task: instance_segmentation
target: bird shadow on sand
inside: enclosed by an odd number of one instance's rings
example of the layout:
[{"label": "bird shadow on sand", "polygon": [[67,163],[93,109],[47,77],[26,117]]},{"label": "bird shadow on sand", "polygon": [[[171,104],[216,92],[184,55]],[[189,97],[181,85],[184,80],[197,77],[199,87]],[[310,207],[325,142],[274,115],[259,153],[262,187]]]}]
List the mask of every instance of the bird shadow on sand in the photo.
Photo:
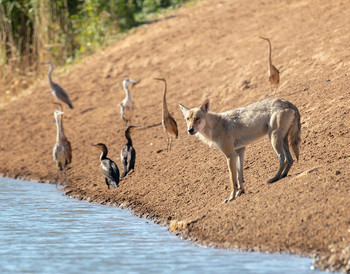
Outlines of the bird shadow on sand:
[{"label": "bird shadow on sand", "polygon": [[83,114],[93,110],[97,108],[95,107],[92,107],[88,108],[80,112],[80,114]]}]

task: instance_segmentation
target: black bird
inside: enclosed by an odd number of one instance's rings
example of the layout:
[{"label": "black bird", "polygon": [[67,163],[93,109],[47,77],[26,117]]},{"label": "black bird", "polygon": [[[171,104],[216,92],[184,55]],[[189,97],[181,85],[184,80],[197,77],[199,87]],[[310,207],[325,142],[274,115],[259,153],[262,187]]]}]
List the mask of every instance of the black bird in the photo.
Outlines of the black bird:
[{"label": "black bird", "polygon": [[93,146],[100,149],[102,153],[101,154],[100,159],[101,163],[100,166],[106,183],[108,187],[109,190],[111,185],[114,188],[118,187],[119,181],[119,174],[120,176],[119,170],[115,162],[108,158],[107,159],[108,150],[105,144],[101,143],[97,143],[99,144],[95,144],[91,145]]},{"label": "black bird", "polygon": [[136,156],[136,152],[133,146],[132,141],[130,134],[131,131],[140,126],[129,126],[125,131],[125,136],[127,140],[127,142],[121,151],[121,160],[123,167],[123,172],[120,178],[124,178],[132,169],[134,171],[135,162]]},{"label": "black bird", "polygon": [[73,106],[68,96],[68,95],[64,89],[56,83],[52,81],[51,75],[54,68],[51,62],[49,61],[42,64],[48,65],[50,66],[48,74],[49,84],[50,82],[51,92],[52,94],[56,100],[57,103],[58,101],[59,100],[60,100],[66,104],[72,109],[73,109]]}]

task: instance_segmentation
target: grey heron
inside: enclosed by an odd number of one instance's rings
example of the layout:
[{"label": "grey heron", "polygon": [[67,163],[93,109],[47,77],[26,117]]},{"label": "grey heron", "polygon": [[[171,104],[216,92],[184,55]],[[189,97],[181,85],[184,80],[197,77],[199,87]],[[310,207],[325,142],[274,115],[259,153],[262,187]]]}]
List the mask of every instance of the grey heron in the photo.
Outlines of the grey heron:
[{"label": "grey heron", "polygon": [[178,136],[178,131],[177,124],[175,120],[168,111],[166,99],[167,85],[166,79],[162,78],[154,78],[155,80],[159,80],[164,82],[163,100],[162,117],[162,124],[167,137],[167,151],[170,152],[171,150],[172,138],[177,138]]},{"label": "grey heron", "polygon": [[53,95],[57,102],[60,100],[66,104],[72,109],[73,109],[73,106],[68,96],[68,95],[63,88],[56,83],[52,81],[51,75],[54,68],[51,62],[49,61],[42,64],[49,65],[50,67],[48,73],[48,77],[52,95]]},{"label": "grey heron", "polygon": [[127,83],[132,83],[136,84],[137,82],[138,81],[131,80],[128,78],[124,78],[123,82],[123,86],[125,93],[126,96],[122,101],[120,105],[120,112],[121,116],[125,123],[125,125],[127,125],[129,121],[130,122],[133,115],[134,110],[134,106],[135,104],[132,100],[130,94],[130,92],[127,86]]},{"label": "grey heron", "polygon": [[70,161],[66,144],[64,141],[64,138],[62,134],[58,119],[58,116],[65,114],[60,110],[56,110],[54,113],[55,120],[56,124],[57,132],[56,142],[53,149],[53,159],[58,169],[58,175],[56,179],[57,183],[60,177],[60,174],[63,170],[64,174],[64,182],[66,179],[66,167],[70,162]]},{"label": "grey heron", "polygon": [[[70,164],[72,160],[72,150],[70,141],[67,138],[64,132],[63,121],[63,116],[61,115],[59,115],[59,124],[62,137],[62,141],[64,142],[67,149],[68,157],[68,164]],[[52,104],[58,105],[60,109],[59,110],[63,112],[63,107],[61,103],[52,102]]]},{"label": "grey heron", "polygon": [[271,87],[271,92],[274,91],[276,98],[276,95],[278,87],[280,80],[279,72],[277,68],[272,64],[271,51],[271,43],[269,39],[260,36],[258,37],[268,42],[268,47],[269,45],[268,52],[268,74],[269,80]]}]

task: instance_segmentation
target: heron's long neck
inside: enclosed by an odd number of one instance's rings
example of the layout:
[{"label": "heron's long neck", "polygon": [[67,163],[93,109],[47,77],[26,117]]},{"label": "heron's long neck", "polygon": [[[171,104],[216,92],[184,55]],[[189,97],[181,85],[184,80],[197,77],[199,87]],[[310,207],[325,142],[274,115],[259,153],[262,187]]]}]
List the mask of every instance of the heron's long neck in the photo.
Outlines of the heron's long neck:
[{"label": "heron's long neck", "polygon": [[166,81],[164,81],[165,87],[164,85],[163,98],[163,106],[162,113],[163,111],[163,116],[169,113],[168,111],[166,99],[167,85]]},{"label": "heron's long neck", "polygon": [[50,84],[52,83],[52,80],[51,75],[53,70],[53,66],[54,65],[50,64],[49,73],[48,71],[48,76]]},{"label": "heron's long neck", "polygon": [[268,65],[270,69],[272,67],[272,63],[271,50],[271,45],[270,40],[267,40],[269,46],[268,51]]},{"label": "heron's long neck", "polygon": [[58,118],[55,114],[55,118],[56,126],[57,130],[56,143],[61,143],[61,134],[60,127],[58,119]]},{"label": "heron's long neck", "polygon": [[59,122],[61,134],[64,136],[63,120],[63,116],[61,116]]},{"label": "heron's long neck", "polygon": [[107,158],[107,154],[108,152],[107,148],[102,148],[102,152],[100,156],[100,159],[101,161]]},{"label": "heron's long neck", "polygon": [[127,100],[130,100],[131,99],[130,92],[127,86],[127,83],[125,82],[123,82],[123,85],[125,92]]}]

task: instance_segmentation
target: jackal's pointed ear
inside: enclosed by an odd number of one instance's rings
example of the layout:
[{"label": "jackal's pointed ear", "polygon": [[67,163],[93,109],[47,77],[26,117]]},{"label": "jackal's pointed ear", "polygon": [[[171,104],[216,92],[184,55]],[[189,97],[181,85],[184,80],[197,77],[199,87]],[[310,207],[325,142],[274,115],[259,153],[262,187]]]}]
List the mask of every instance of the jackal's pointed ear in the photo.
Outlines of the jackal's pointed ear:
[{"label": "jackal's pointed ear", "polygon": [[209,99],[206,99],[202,104],[200,107],[200,110],[206,113],[209,111]]},{"label": "jackal's pointed ear", "polygon": [[181,104],[179,104],[179,106],[184,116],[186,115],[189,110],[190,109],[186,107]]}]

